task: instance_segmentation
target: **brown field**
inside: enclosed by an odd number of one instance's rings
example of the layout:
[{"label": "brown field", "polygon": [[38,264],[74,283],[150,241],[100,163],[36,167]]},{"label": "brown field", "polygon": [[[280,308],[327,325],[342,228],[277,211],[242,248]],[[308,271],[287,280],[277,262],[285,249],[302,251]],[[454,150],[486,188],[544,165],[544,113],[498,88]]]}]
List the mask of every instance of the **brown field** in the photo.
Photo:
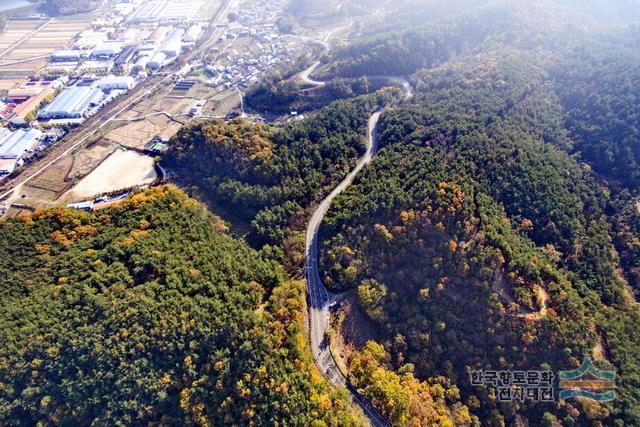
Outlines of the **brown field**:
[{"label": "brown field", "polygon": [[78,151],[74,156],[74,162],[66,178],[70,181],[76,181],[87,175],[98,166],[114,151],[115,147],[106,140],[102,140],[99,142],[86,149]]},{"label": "brown field", "polygon": [[157,135],[167,138],[172,137],[180,128],[182,124],[173,120],[163,114],[161,115],[156,115],[127,123],[120,127],[111,131],[105,135],[105,139],[113,143],[132,148],[143,149],[147,142]]},{"label": "brown field", "polygon": [[73,167],[74,159],[72,156],[66,156],[59,160],[35,178],[29,182],[28,187],[31,187],[59,195],[65,190],[68,184],[66,181],[67,176]]},{"label": "brown field", "polygon": [[92,171],[97,167],[114,151],[115,147],[106,141],[102,141],[99,143],[95,144],[88,148],[69,155],[62,158],[36,177],[22,188],[22,193],[25,194],[27,199],[32,199],[47,202],[53,202],[74,184]]},{"label": "brown field", "polygon": [[224,117],[232,110],[240,105],[240,96],[236,89],[230,89],[212,98],[212,102],[207,105],[210,109],[203,112],[203,115],[218,117]]},{"label": "brown field", "polygon": [[16,82],[14,79],[0,79],[0,91],[7,91],[14,87]]}]

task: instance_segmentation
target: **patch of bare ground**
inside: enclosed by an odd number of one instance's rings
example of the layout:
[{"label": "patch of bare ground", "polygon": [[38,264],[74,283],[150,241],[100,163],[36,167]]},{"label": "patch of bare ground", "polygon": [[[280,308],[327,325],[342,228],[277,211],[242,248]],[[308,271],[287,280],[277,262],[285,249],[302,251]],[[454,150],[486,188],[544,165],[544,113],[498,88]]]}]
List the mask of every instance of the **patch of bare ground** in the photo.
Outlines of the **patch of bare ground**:
[{"label": "patch of bare ground", "polygon": [[370,340],[374,340],[381,342],[383,338],[379,332],[379,327],[367,317],[358,304],[355,291],[350,291],[341,298],[338,310],[331,317],[331,322],[329,334],[331,352],[337,365],[346,377],[352,360],[359,350]]},{"label": "patch of bare ground", "polygon": [[542,319],[548,312],[548,303],[550,298],[548,293],[544,287],[540,285],[534,285],[533,289],[535,296],[535,301],[538,309],[534,310],[530,308],[518,303],[510,293],[511,289],[506,280],[504,271],[500,270],[497,270],[494,275],[495,281],[495,287],[496,291],[503,301],[510,307],[516,307],[513,309],[520,313],[515,316],[528,320],[535,321]]},{"label": "patch of bare ground", "polygon": [[157,179],[153,158],[134,151],[117,150],[111,154],[94,169],[74,186],[63,198],[66,200],[80,201],[99,194],[107,193],[140,185],[150,184]]},{"label": "patch of bare ground", "polygon": [[540,310],[538,311],[524,315],[524,318],[531,320],[539,320],[543,318],[547,314],[548,310],[548,304],[549,296],[547,291],[543,287],[539,285],[535,285],[534,290],[536,297],[536,303]]},{"label": "patch of bare ground", "polygon": [[595,361],[608,361],[607,354],[607,344],[605,334],[605,332],[594,324],[592,324],[591,327],[592,331],[596,333],[598,338],[596,343],[592,351],[592,356]]}]

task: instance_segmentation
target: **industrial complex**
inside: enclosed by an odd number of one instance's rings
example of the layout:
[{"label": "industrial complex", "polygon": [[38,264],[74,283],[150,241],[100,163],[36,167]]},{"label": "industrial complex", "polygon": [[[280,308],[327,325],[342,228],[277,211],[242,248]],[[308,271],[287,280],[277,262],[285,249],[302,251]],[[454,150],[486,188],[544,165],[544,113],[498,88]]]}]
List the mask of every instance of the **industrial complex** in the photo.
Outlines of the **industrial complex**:
[{"label": "industrial complex", "polygon": [[[277,23],[288,0],[267,0],[256,8],[254,0],[210,0],[206,1],[154,0],[117,0],[106,4],[95,13],[93,21],[81,28],[67,42],[49,50],[32,74],[16,82],[14,87],[0,93],[0,183],[6,190],[20,186],[20,206],[27,206],[29,200],[50,202],[67,197],[88,197],[110,170],[113,176],[130,177],[135,180],[148,175],[148,161],[166,148],[170,137],[189,121],[220,117],[234,117],[243,113],[243,91],[280,67],[290,67],[307,48],[303,40],[280,33]],[[0,214],[7,212],[13,202],[9,199],[0,200]],[[116,150],[125,150],[143,157],[112,156]],[[121,183],[134,184],[131,180],[111,178],[116,191]],[[72,192],[82,179],[82,191]],[[96,171],[87,181],[81,178]]]},{"label": "industrial complex", "polygon": [[203,33],[203,24],[196,20],[203,1],[158,1],[124,0],[116,3],[104,19],[94,22],[92,26],[81,32],[71,45],[51,53],[45,66],[30,78],[5,93],[0,101],[0,180],[29,160],[39,147],[44,148],[62,136],[71,127],[80,125],[115,99],[131,90],[148,78],[149,74],[162,68],[179,58],[185,49],[190,49]]}]

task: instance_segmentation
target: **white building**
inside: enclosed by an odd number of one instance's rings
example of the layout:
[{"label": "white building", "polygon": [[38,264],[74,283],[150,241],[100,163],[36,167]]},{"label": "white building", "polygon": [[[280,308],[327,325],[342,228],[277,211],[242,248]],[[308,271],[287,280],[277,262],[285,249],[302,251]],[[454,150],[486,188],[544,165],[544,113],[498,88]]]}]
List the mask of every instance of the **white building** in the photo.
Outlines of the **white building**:
[{"label": "white building", "polygon": [[114,76],[113,75],[102,78],[94,83],[93,86],[98,88],[103,91],[120,90],[128,90],[132,89],[135,85],[135,78],[128,76]]},{"label": "white building", "polygon": [[168,57],[174,57],[178,56],[181,52],[182,44],[182,37],[185,32],[184,29],[174,28],[167,36],[162,45],[160,51],[164,53]]},{"label": "white building", "polygon": [[32,151],[36,145],[40,142],[43,133],[36,129],[28,128],[26,129],[20,129],[14,132],[1,131],[0,142],[0,175],[10,174],[28,153]]},{"label": "white building", "polygon": [[46,119],[74,119],[83,118],[90,109],[100,103],[104,97],[104,93],[99,89],[86,86],[75,86],[65,90],[59,95],[48,105],[41,110],[39,114],[39,118]]},{"label": "white building", "polygon": [[202,31],[202,29],[200,25],[194,24],[186,31],[181,40],[185,43],[192,43],[196,41],[200,35]]},{"label": "white building", "polygon": [[83,52],[79,50],[60,50],[51,54],[51,60],[55,62],[76,62],[80,60]]},{"label": "white building", "polygon": [[147,55],[142,55],[144,56],[140,56],[134,65],[132,69],[132,70],[136,72],[140,72],[145,70],[151,58],[151,57]]},{"label": "white building", "polygon": [[148,68],[152,70],[156,70],[162,67],[164,64],[167,58],[166,54],[162,52],[157,52],[147,63],[147,68]]}]

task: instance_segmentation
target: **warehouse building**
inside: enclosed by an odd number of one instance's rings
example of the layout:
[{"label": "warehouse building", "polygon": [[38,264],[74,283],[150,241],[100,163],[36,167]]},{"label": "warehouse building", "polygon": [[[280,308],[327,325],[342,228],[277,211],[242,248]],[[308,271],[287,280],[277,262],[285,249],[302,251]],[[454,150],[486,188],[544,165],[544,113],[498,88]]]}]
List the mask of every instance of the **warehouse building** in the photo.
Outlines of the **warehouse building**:
[{"label": "warehouse building", "polygon": [[6,137],[12,133],[9,129],[3,126],[0,126],[0,141],[3,141],[5,138]]},{"label": "warehouse building", "polygon": [[80,50],[60,50],[51,54],[51,60],[54,62],[79,62],[84,52]]},{"label": "warehouse building", "polygon": [[140,56],[134,65],[132,69],[132,71],[136,72],[140,72],[145,70],[151,58],[151,57],[147,55],[142,55],[144,56]]},{"label": "warehouse building", "polygon": [[163,42],[169,32],[173,28],[170,26],[159,26],[147,37],[146,42],[147,42],[159,45]]},{"label": "warehouse building", "polygon": [[43,135],[41,131],[31,128],[26,129],[20,129],[14,132],[10,132],[4,131],[0,133],[0,175],[5,175],[9,174],[21,163],[23,158],[35,148]]},{"label": "warehouse building", "polygon": [[146,23],[152,23],[172,21],[191,21],[196,17],[198,12],[203,5],[203,1],[183,0],[152,0],[143,2],[129,17],[128,21],[135,24]]},{"label": "warehouse building", "polygon": [[46,119],[75,119],[84,117],[89,109],[99,104],[104,97],[103,91],[97,88],[83,86],[76,86],[65,90],[50,104],[43,109],[39,114],[39,118]]},{"label": "warehouse building", "polygon": [[135,78],[128,76],[115,76],[111,75],[100,79],[93,84],[93,86],[102,90],[102,91],[121,90],[129,90],[133,88],[135,84]]},{"label": "warehouse building", "polygon": [[162,52],[168,57],[170,58],[178,56],[181,52],[182,44],[182,37],[185,33],[184,29],[176,28],[169,33],[164,41],[160,50]]},{"label": "warehouse building", "polygon": [[8,132],[0,142],[0,159],[20,159],[28,152],[34,148],[42,136],[42,132],[36,129],[30,128],[25,129],[20,129],[14,132]]},{"label": "warehouse building", "polygon": [[114,59],[122,52],[123,48],[121,43],[115,42],[105,42],[97,47],[91,51],[91,60],[102,61]]},{"label": "warehouse building", "polygon": [[182,38],[182,41],[186,43],[192,43],[196,41],[200,35],[202,31],[202,29],[200,25],[194,24],[187,30]]},{"label": "warehouse building", "polygon": [[55,94],[55,90],[61,85],[56,81],[29,81],[21,86],[8,92],[6,98],[7,102],[12,106],[10,110],[6,112],[4,119],[8,121],[15,119],[25,119],[33,113],[35,113],[44,102]]},{"label": "warehouse building", "polygon": [[162,52],[157,52],[148,62],[146,67],[152,70],[156,70],[162,67],[164,64],[167,58],[166,54]]},{"label": "warehouse building", "polygon": [[136,46],[129,46],[120,53],[115,61],[114,66],[119,69],[126,70],[130,69],[130,64],[132,60],[136,53]]}]

